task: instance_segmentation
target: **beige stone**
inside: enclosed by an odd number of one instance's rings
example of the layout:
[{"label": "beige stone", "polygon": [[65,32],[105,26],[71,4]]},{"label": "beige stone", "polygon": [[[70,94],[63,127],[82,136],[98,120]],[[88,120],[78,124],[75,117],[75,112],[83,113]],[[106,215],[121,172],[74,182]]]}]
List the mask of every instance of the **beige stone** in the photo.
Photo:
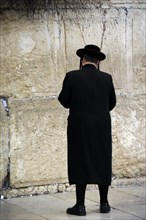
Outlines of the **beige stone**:
[{"label": "beige stone", "polygon": [[[61,191],[59,191],[59,189],[60,185],[61,185],[61,189],[65,190],[60,192],[73,192],[75,191],[75,185],[69,185],[68,183],[64,183],[66,184],[51,184],[43,186],[37,186],[14,189],[13,188],[1,191],[1,199],[6,198],[18,197],[38,195],[43,194],[53,194]],[[120,178],[122,179],[116,178],[118,179],[114,179],[112,182],[111,188],[119,187],[134,186],[144,186],[145,184],[145,178]],[[87,188],[87,190],[93,190],[98,189],[98,186],[96,185],[88,185]]]},{"label": "beige stone", "polygon": [[10,127],[11,135],[11,149],[10,153],[11,161],[11,187],[18,187],[36,185],[41,185],[49,183],[60,182],[67,182],[66,167],[66,125],[66,119],[65,112],[60,106],[58,102],[54,99],[50,100],[51,99],[30,99],[24,100],[15,100],[11,101],[11,117],[10,121],[11,125]]},{"label": "beige stone", "polygon": [[118,101],[117,106],[113,113],[113,150],[113,173],[120,177],[124,176],[129,178],[134,176],[138,176],[145,175],[145,122],[144,118],[145,112],[145,96],[133,95],[128,95],[123,96],[118,96]]}]

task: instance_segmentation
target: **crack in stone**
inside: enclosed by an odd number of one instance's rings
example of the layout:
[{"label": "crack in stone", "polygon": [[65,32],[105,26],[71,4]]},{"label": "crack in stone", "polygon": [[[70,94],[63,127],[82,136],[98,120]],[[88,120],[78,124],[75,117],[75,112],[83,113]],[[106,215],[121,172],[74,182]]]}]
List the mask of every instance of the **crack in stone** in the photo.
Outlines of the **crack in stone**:
[{"label": "crack in stone", "polygon": [[106,29],[106,15],[107,13],[105,8],[103,15],[103,29],[101,39],[100,49],[102,49],[103,41],[104,41],[104,37]]}]

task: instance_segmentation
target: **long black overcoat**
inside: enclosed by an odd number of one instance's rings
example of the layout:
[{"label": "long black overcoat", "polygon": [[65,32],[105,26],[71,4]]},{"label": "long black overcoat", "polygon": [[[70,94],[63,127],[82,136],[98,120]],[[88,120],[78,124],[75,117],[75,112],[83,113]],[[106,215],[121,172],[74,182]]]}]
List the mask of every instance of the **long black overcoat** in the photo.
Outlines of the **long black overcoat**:
[{"label": "long black overcoat", "polygon": [[115,107],[116,103],[116,97],[111,75],[97,70],[95,66],[91,64],[85,64],[81,70],[77,70],[69,72],[66,75],[63,82],[63,86],[58,98],[60,102],[65,108],[69,108],[68,125],[67,129],[68,149],[68,175],[70,184],[96,184],[109,185],[111,184],[112,164],[112,146],[111,123],[110,111]]}]

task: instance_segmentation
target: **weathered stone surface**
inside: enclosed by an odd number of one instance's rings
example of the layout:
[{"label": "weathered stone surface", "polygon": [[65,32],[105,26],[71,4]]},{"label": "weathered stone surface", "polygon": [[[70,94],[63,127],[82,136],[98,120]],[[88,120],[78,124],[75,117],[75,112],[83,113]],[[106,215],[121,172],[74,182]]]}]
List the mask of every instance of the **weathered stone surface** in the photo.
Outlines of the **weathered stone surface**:
[{"label": "weathered stone surface", "polygon": [[145,171],[145,122],[144,118],[145,112],[145,96],[129,95],[128,94],[123,96],[119,95],[118,100],[117,106],[112,116],[113,116],[113,173],[119,177],[127,177],[129,178],[134,176],[137,177],[146,174]]},{"label": "weathered stone surface", "polygon": [[30,99],[26,100],[12,100],[10,104],[11,106],[11,118],[10,120],[11,124],[10,128],[11,140],[11,149],[10,153],[11,161],[11,180],[11,186],[16,188],[19,187],[37,185],[41,185],[49,183],[59,183],[67,181],[66,166],[66,120],[65,111],[62,110],[58,102],[54,99],[50,100],[51,99]]},{"label": "weathered stone surface", "polygon": [[[100,46],[107,56],[106,60],[100,64],[101,70],[111,73],[113,77],[117,94],[117,108],[112,112],[113,124],[113,174],[118,177],[135,177],[145,175],[144,161],[145,145],[145,126],[144,122],[145,104],[144,98],[145,92],[145,51],[144,47],[145,41],[145,6],[144,1],[122,0],[115,0],[107,1],[105,0],[94,5],[89,3],[85,9],[71,10],[61,10],[57,12],[54,11],[40,15],[34,15],[33,21],[23,14],[18,14],[12,11],[6,11],[1,14],[1,69],[0,82],[1,86],[0,95],[4,95],[9,97],[10,113],[10,125],[2,107],[1,112],[2,112],[1,123],[1,133],[0,170],[1,170],[0,187],[7,173],[8,161],[8,155],[10,154],[10,181],[11,187],[16,188],[36,186],[35,193],[43,191],[44,192],[53,190],[50,188],[38,188],[43,185],[67,182],[66,153],[66,123],[67,111],[62,108],[57,101],[57,97],[61,88],[63,79],[67,71],[74,69],[78,69],[79,64],[79,60],[76,54],[76,50],[90,43],[95,44]],[[55,186],[54,191],[72,190],[70,187],[63,185]],[[10,140],[10,153],[9,150],[8,136]]]},{"label": "weathered stone surface", "polygon": [[[51,184],[43,186],[34,186],[22,188],[14,189],[13,188],[1,191],[1,199],[6,198],[19,197],[26,196],[30,196],[44,194],[51,194],[59,192],[73,192],[75,191],[75,185],[70,185],[67,183],[63,184]],[[119,187],[134,186],[138,185],[140,186],[145,185],[145,178],[126,178],[122,178],[120,179],[114,179],[111,186],[112,188],[117,187],[115,188]],[[98,186],[96,185],[88,185],[87,188],[87,190],[93,190],[98,189]],[[61,191],[60,190],[61,187]]]}]

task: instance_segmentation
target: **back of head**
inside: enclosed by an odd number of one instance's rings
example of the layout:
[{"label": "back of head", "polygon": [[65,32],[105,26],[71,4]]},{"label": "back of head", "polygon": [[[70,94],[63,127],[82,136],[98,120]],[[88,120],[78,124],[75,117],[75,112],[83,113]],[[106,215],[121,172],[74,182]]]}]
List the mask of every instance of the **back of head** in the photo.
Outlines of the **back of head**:
[{"label": "back of head", "polygon": [[97,64],[99,62],[98,58],[95,58],[86,54],[85,53],[83,58],[86,60],[86,61]]}]

